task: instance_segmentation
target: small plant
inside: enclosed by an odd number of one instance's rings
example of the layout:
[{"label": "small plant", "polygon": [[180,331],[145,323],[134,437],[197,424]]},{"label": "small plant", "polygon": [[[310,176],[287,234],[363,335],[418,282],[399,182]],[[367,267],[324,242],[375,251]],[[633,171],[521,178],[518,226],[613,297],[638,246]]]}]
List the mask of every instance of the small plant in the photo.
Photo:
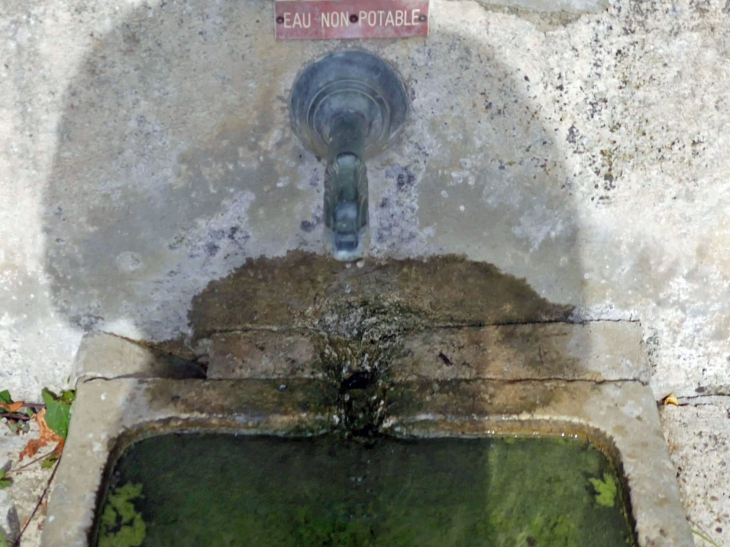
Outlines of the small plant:
[{"label": "small plant", "polygon": [[29,420],[31,416],[27,413],[32,413],[31,409],[25,409],[26,412],[21,415],[19,411],[23,408],[24,403],[20,402],[13,402],[13,401],[8,390],[4,390],[0,392],[0,417],[8,418],[7,419],[6,423],[13,433],[17,433],[23,426],[24,421]]},{"label": "small plant", "polygon": [[[50,454],[46,454],[8,472],[0,469],[0,490],[12,485],[12,480],[6,475],[18,473],[40,461],[43,468],[53,468],[51,475],[33,511],[12,546],[18,547],[22,536],[41,506],[57,470],[57,464],[62,454],[68,431],[71,415],[71,406],[75,398],[75,391],[63,391],[59,397],[46,388],[42,390],[43,403],[14,402],[8,390],[0,391],[0,418],[4,418],[10,430],[17,434],[23,431],[28,431],[27,422],[34,420],[39,425],[39,438],[29,440],[17,459],[35,456],[41,448],[55,442],[55,447]],[[8,547],[7,542],[0,531],[0,547]]]},{"label": "small plant", "polygon": [[12,479],[6,477],[5,474],[5,470],[1,469],[0,470],[0,490],[6,488],[12,484]]},{"label": "small plant", "polygon": [[692,528],[692,533],[696,535],[712,546],[715,547],[720,547],[717,543],[710,538],[707,534],[702,531],[698,529]]},{"label": "small plant", "polygon": [[46,408],[46,422],[53,431],[63,439],[67,437],[71,414],[71,406],[75,398],[75,391],[63,391],[60,396],[57,396],[47,389],[43,389],[42,395]]},{"label": "small plant", "polygon": [[614,507],[617,490],[616,480],[608,473],[604,472],[603,476],[603,480],[596,478],[589,479],[596,492],[595,500],[600,505],[607,507]]}]

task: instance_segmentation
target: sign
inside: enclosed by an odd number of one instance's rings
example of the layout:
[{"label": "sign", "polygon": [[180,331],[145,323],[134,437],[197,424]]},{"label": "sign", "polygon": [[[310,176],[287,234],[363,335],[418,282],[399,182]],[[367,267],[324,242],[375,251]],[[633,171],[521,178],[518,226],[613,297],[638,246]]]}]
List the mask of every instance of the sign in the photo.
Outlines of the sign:
[{"label": "sign", "polygon": [[402,38],[428,35],[429,0],[294,0],[276,0],[275,5],[275,16],[276,38],[281,40],[302,39],[306,40],[325,39],[390,38]]}]

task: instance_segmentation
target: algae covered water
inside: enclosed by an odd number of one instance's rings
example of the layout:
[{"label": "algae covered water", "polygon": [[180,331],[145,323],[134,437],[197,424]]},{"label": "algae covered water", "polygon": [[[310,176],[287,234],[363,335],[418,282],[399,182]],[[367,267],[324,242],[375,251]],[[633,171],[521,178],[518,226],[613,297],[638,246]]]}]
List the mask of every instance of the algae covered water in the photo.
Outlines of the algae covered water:
[{"label": "algae covered water", "polygon": [[129,447],[117,463],[97,523],[97,547],[306,547],[313,546],[336,547],[620,547],[634,545],[618,482],[607,457],[585,441],[542,438],[423,439],[413,440],[382,438],[371,447],[334,437],[288,438],[202,434],[171,434],[145,439]]}]

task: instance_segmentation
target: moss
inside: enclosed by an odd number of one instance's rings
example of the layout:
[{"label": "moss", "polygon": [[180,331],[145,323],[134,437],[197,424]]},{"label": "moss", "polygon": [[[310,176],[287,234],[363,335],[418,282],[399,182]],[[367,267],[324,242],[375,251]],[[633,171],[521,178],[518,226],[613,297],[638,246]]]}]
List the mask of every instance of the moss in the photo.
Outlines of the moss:
[{"label": "moss", "polygon": [[[313,328],[331,332],[329,326],[341,327],[343,318],[356,318],[360,308],[367,308],[369,317],[395,318],[402,327],[422,321],[432,325],[499,324],[565,320],[572,311],[572,307],[554,304],[540,297],[525,281],[503,273],[493,265],[481,262],[473,262],[457,256],[440,256],[436,259],[369,260],[363,268],[350,268],[327,257],[296,251],[281,257],[252,259],[223,279],[212,282],[203,292],[194,298],[190,319],[196,338],[205,337],[215,332],[239,330],[253,326],[275,326],[281,328]],[[175,344],[167,344],[167,348],[176,348]],[[357,320],[351,323],[358,329]]]},{"label": "moss", "polygon": [[[510,442],[494,443],[489,451],[488,462],[490,473],[488,491],[496,494],[489,500],[487,509],[492,532],[489,544],[493,547],[570,547],[601,544],[603,540],[597,541],[601,532],[594,524],[600,520],[618,522],[620,511],[613,510],[617,493],[617,484],[599,453],[587,445],[573,439],[557,439],[542,443],[542,449],[538,460],[529,440],[516,438]],[[604,479],[590,479],[597,493],[595,498],[582,477],[601,475]]]},{"label": "moss", "polygon": [[[446,439],[396,440],[384,436],[370,447],[346,440],[340,435],[293,439],[223,435],[187,435],[148,438],[132,446],[121,460],[114,474],[129,486],[113,492],[112,513],[103,516],[101,526],[134,522],[142,492],[138,484],[144,484],[146,527],[145,547],[224,545],[230,547],[430,547],[575,547],[582,545],[613,547],[630,544],[630,530],[618,506],[612,509],[596,504],[585,476],[601,476],[608,464],[600,452],[577,441],[567,443],[546,439]],[[130,542],[131,530],[112,543],[99,543],[99,547],[128,547],[140,544]]]},{"label": "moss", "polygon": [[577,525],[564,515],[560,515],[554,516],[549,520],[540,515],[534,518],[530,525],[530,530],[529,535],[524,533],[517,537],[515,545],[521,547],[527,547],[531,545],[543,545],[553,547],[578,547],[579,543],[578,540]]},{"label": "moss", "polygon": [[317,407],[337,407],[339,420],[337,429],[347,436],[370,442],[380,434],[380,429],[385,418],[389,393],[393,386],[390,371],[393,362],[401,356],[403,349],[401,336],[405,330],[416,328],[420,323],[419,313],[397,303],[393,304],[375,300],[363,299],[356,303],[344,303],[335,307],[321,322],[319,332],[313,341],[319,356],[319,369],[326,380],[327,388],[322,390],[315,403]]},{"label": "moss", "polygon": [[609,473],[603,472],[603,480],[596,478],[589,479],[589,480],[596,492],[595,499],[598,504],[607,507],[614,507],[617,493],[617,485],[615,480]]},{"label": "moss", "polygon": [[128,483],[123,486],[115,489],[108,495],[106,503],[102,512],[98,547],[139,547],[144,540],[146,533],[146,527],[141,514],[136,509],[133,501],[143,498],[142,493],[142,484],[137,484]]}]

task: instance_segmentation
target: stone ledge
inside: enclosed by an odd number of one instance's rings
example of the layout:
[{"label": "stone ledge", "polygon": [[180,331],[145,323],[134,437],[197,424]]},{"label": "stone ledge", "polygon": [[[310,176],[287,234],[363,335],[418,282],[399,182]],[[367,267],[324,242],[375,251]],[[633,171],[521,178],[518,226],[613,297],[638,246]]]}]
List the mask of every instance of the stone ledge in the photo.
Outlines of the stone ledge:
[{"label": "stone ledge", "polygon": [[216,334],[211,337],[211,350],[207,378],[212,379],[277,378],[296,376],[303,377],[315,377],[318,356],[310,335],[293,332],[247,331],[234,333]]},{"label": "stone ledge", "polygon": [[[640,547],[691,547],[693,538],[684,516],[675,475],[661,429],[656,405],[650,389],[638,382],[526,381],[457,380],[436,388],[433,381],[398,384],[391,393],[393,405],[383,428],[384,433],[410,437],[518,435],[581,435],[616,454],[625,474]],[[43,534],[43,547],[88,547],[89,533],[94,521],[95,507],[107,463],[136,438],[147,435],[191,431],[217,431],[222,433],[295,435],[323,432],[334,427],[334,407],[310,405],[322,391],[321,381],[290,379],[283,390],[281,383],[268,380],[220,381],[145,379],[127,378],[105,381],[93,380],[80,384],[69,436],[48,508],[48,519]]]},{"label": "stone ledge", "polygon": [[[634,322],[592,322],[580,324],[551,323],[427,329],[402,334],[403,356],[391,364],[390,372],[395,381],[409,381],[417,379],[450,380],[463,379],[524,380],[548,380],[553,379],[602,381],[637,380],[647,384],[650,377],[650,370],[642,345],[641,326]],[[212,335],[211,341],[211,357],[208,373],[208,379],[230,379],[298,377],[318,377],[320,368],[314,338],[321,335],[311,331],[270,331],[250,330]]]},{"label": "stone ledge", "polygon": [[143,346],[126,339],[103,332],[93,332],[85,335],[80,343],[74,363],[71,381],[71,385],[75,386],[82,382],[95,378],[108,379],[129,377],[134,378],[162,378],[179,379],[204,377],[198,366],[194,363],[172,356],[158,354]]}]

